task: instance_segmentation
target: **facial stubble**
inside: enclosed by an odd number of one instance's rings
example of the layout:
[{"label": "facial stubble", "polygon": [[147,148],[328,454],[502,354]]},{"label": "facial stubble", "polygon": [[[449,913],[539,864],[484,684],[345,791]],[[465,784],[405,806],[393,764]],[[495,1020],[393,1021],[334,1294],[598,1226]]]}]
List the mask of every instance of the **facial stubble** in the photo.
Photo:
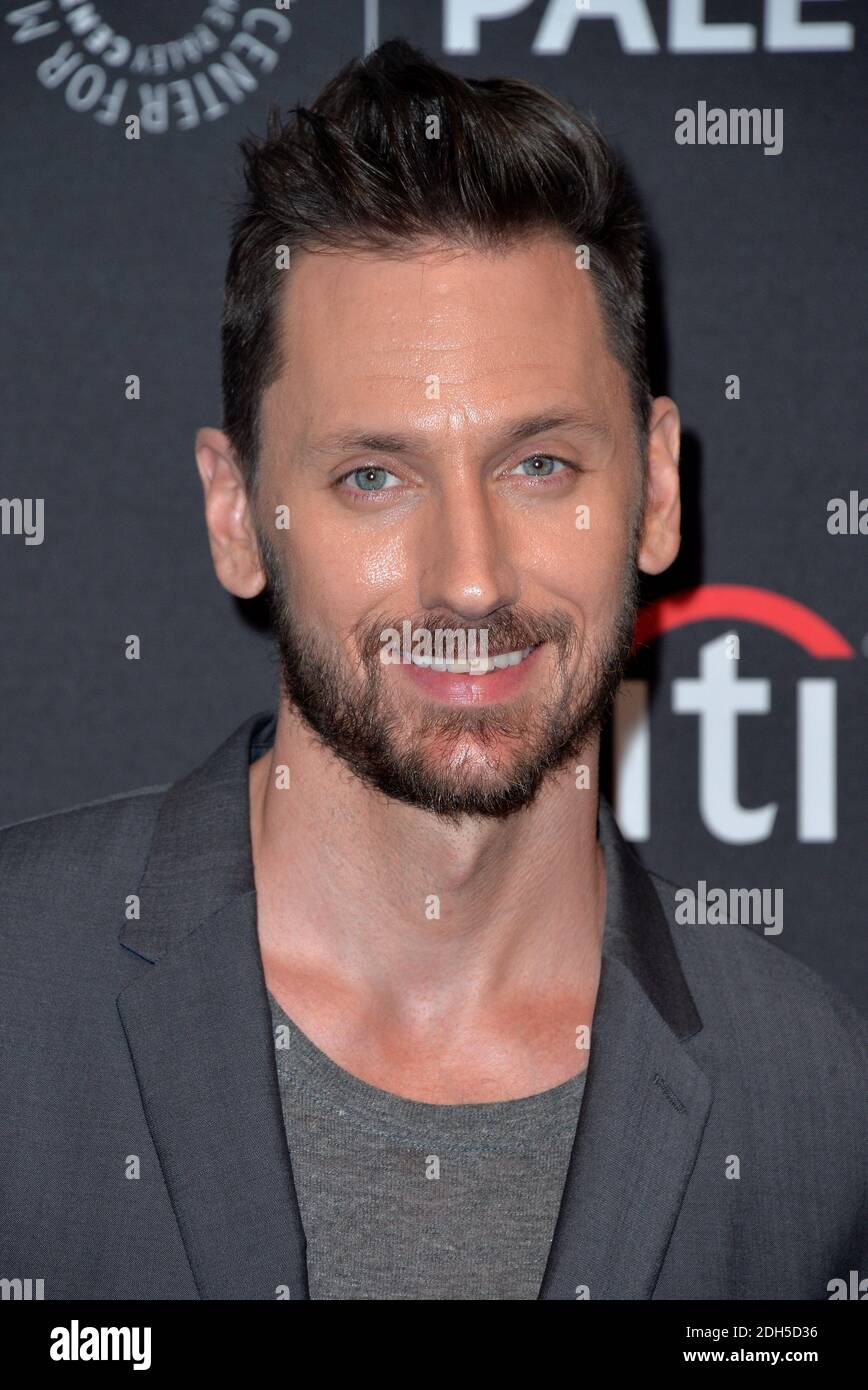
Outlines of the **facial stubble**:
[{"label": "facial stubble", "polygon": [[[557,610],[542,614],[524,606],[495,611],[476,627],[487,629],[489,651],[519,650],[546,642],[555,656],[550,694],[542,699],[520,695],[500,705],[449,706],[428,702],[409,720],[406,708],[392,697],[380,657],[382,632],[390,627],[400,630],[404,617],[370,619],[352,632],[358,659],[354,665],[342,649],[306,628],[293,611],[279,559],[267,536],[259,533],[274,635],[277,643],[284,694],[310,731],[364,783],[384,795],[453,821],[465,816],[507,818],[532,804],[548,777],[582,755],[589,742],[607,721],[632,648],[639,593],[636,555],[640,528],[633,524],[628,556],[620,579],[621,595],[614,623],[597,646],[592,646],[565,612]],[[444,613],[415,614],[411,628],[469,630],[469,625]]]}]

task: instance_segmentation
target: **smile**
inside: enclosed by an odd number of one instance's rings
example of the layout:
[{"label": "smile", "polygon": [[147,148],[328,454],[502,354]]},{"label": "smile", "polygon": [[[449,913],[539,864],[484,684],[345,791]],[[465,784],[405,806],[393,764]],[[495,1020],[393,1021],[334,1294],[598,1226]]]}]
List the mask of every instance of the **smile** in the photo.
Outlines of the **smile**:
[{"label": "smile", "polygon": [[481,676],[492,672],[521,664],[535,648],[532,646],[520,650],[503,653],[493,657],[478,657],[469,661],[450,661],[443,657],[426,656],[415,654],[411,655],[411,663],[415,666],[443,673]]}]

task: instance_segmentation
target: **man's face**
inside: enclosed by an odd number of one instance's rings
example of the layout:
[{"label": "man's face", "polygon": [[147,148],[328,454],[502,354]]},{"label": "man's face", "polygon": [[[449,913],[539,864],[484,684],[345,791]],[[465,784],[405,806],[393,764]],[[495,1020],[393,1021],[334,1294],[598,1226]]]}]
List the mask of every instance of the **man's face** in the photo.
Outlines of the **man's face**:
[{"label": "man's face", "polygon": [[[263,397],[257,532],[271,588],[286,692],[309,726],[368,784],[430,812],[505,816],[530,803],[547,775],[579,758],[608,712],[631,642],[636,606],[641,470],[625,373],[608,351],[593,285],[566,242],[542,234],[500,254],[424,249],[409,257],[328,253],[296,256],[281,313],[284,372]],[[381,660],[386,632],[406,633],[406,619],[423,663],[427,654],[419,630],[476,633],[491,657],[511,652],[510,664],[484,673]],[[274,528],[275,507],[289,507],[290,529]]]}]

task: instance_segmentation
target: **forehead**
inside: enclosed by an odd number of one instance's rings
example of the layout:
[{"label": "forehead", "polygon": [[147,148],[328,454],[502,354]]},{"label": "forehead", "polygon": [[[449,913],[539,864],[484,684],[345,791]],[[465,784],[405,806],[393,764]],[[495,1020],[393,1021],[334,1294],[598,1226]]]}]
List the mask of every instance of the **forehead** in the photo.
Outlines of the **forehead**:
[{"label": "forehead", "polygon": [[325,420],[333,430],[344,417],[356,419],[362,405],[381,420],[423,412],[429,427],[438,411],[481,424],[548,398],[571,399],[584,407],[623,395],[622,371],[609,354],[596,292],[588,270],[577,268],[575,248],[559,236],[538,233],[497,252],[422,245],[410,254],[298,253],[277,310],[283,370],[262,401],[265,428],[273,421],[284,429],[315,431]]}]

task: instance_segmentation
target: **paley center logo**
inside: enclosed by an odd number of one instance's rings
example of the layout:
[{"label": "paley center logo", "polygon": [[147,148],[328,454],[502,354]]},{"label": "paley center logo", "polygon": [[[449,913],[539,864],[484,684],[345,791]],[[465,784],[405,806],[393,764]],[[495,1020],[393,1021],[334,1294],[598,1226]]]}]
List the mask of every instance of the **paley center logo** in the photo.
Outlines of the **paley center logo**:
[{"label": "paley center logo", "polygon": [[[5,19],[12,32],[12,43],[33,56],[36,79],[47,91],[59,93],[68,108],[110,128],[120,125],[128,139],[163,134],[172,129],[187,131],[218,119],[259,89],[261,79],[273,72],[293,31],[288,9],[299,0],[272,0],[272,4],[245,6],[238,0],[173,0],[171,5],[132,5],[119,0],[38,0],[6,9]],[[163,37],[154,38],[155,19],[158,30],[165,27]]]},{"label": "paley center logo", "polygon": [[[698,674],[671,681],[671,711],[698,719],[699,809],[705,828],[721,842],[742,845],[769,839],[780,809],[775,801],[753,809],[742,805],[739,798],[739,722],[742,716],[771,716],[772,681],[765,677],[740,675],[739,640],[731,628],[699,647]],[[636,623],[634,652],[686,625],[715,620],[753,623],[783,636],[816,660],[837,661],[854,658],[854,648],[824,618],[795,600],[764,589],[737,585],[704,585],[654,602],[641,609]],[[804,676],[796,679],[796,833],[800,843],[834,842],[837,834],[837,681],[833,676]],[[616,817],[626,838],[635,842],[649,839],[651,815],[652,747],[648,681],[627,678],[620,687],[613,718],[613,800]]]},{"label": "paley center logo", "polygon": [[[477,53],[494,25],[528,12],[540,16],[530,51],[544,55],[566,54],[589,22],[611,25],[624,54],[689,53],[725,54],[750,53],[760,49],[770,52],[814,52],[845,51],[854,49],[854,26],[845,20],[804,14],[798,0],[745,0],[737,19],[726,15],[726,7],[711,0],[671,0],[652,6],[649,0],[547,0],[541,5],[538,0],[442,0],[444,53]],[[391,0],[382,0],[384,18],[394,19]],[[365,0],[368,11],[377,11],[377,0]],[[826,10],[831,10],[837,0],[826,0]]]},{"label": "paley center logo", "polygon": [[[415,39],[414,15],[434,7],[435,0],[409,12],[404,0],[271,0],[270,4],[245,6],[243,0],[172,0],[171,5],[132,5],[129,0],[33,0],[4,9],[14,46],[33,56],[36,80],[48,91],[60,93],[68,108],[110,128],[120,125],[128,139],[194,129],[220,118],[258,89],[262,78],[272,74],[293,31],[289,9],[306,6],[310,14],[332,7],[339,28],[357,26],[358,44],[367,53],[380,42],[381,30]],[[668,53],[841,52],[855,48],[854,25],[846,21],[803,16],[797,0],[754,0],[754,19],[726,20],[706,15],[706,0],[667,0],[666,23],[657,30],[648,0],[547,0],[530,46],[532,53],[557,56],[569,53],[580,28],[590,21],[611,25],[625,55]],[[480,53],[486,33],[529,10],[539,10],[538,0],[439,0],[444,55]],[[155,38],[151,21],[169,26]]]}]

